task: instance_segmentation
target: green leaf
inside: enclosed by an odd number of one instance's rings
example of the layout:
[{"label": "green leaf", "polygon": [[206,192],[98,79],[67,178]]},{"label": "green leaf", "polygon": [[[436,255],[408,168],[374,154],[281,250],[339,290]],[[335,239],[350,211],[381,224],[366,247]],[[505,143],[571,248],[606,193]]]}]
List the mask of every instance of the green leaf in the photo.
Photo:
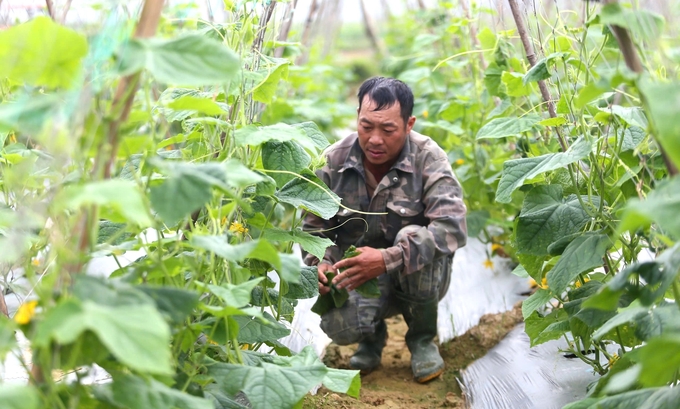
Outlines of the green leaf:
[{"label": "green leaf", "polygon": [[143,285],[136,287],[155,301],[158,311],[167,316],[170,322],[174,324],[182,324],[186,318],[191,315],[198,303],[199,299],[198,294],[184,289],[171,287],[159,287]]},{"label": "green leaf", "polygon": [[544,306],[552,297],[550,291],[543,289],[538,289],[535,293],[522,302],[522,314],[524,319],[526,319],[534,312],[538,309]]},{"label": "green leaf", "polygon": [[555,60],[560,59],[568,58],[571,54],[567,52],[557,52],[549,55],[536,62],[534,66],[530,68],[524,76],[523,79],[524,85],[530,82],[534,82],[542,80],[548,79],[552,76],[549,71],[549,65],[553,64]]},{"label": "green leaf", "polygon": [[312,140],[319,152],[327,148],[330,144],[328,140],[315,123],[311,121],[306,122],[299,123],[297,124],[293,124],[293,126],[299,129],[304,131],[308,138]]},{"label": "green leaf", "polygon": [[55,206],[60,210],[78,210],[82,207],[95,205],[103,207],[104,212],[103,217],[115,222],[130,222],[142,227],[151,226],[153,222],[143,197],[137,185],[130,181],[115,179],[95,181],[80,185],[69,185],[60,192],[55,200]]},{"label": "green leaf", "polygon": [[642,128],[633,126],[634,127],[628,127],[624,129],[619,129],[617,133],[620,141],[622,138],[621,147],[622,152],[628,151],[632,151],[638,147],[643,141],[647,135],[646,131]]},{"label": "green leaf", "polygon": [[616,3],[603,5],[599,16],[601,24],[610,25],[616,25],[627,29],[630,31],[633,38],[648,41],[657,39],[663,31],[664,23],[664,19],[661,15],[642,9],[633,10],[624,8]]},{"label": "green leaf", "polygon": [[630,306],[619,311],[617,315],[616,315],[605,323],[593,333],[593,339],[598,340],[605,336],[610,331],[621,325],[635,321],[639,318],[649,313],[649,309],[644,307],[636,306]]},{"label": "green leaf", "polygon": [[549,314],[543,317],[535,311],[530,316],[525,319],[525,331],[530,339],[531,347],[535,346],[543,342],[545,342],[549,339],[542,339],[541,334],[545,331],[552,325],[565,325],[560,323],[566,322],[567,315],[564,309],[556,309]]},{"label": "green leaf", "polygon": [[600,109],[601,111],[606,112],[610,112],[622,120],[629,125],[644,129],[647,129],[648,123],[644,111],[639,107],[625,107],[618,105],[614,105],[610,108],[604,109]]},{"label": "green leaf", "polygon": [[51,88],[69,88],[76,85],[81,71],[81,64],[88,51],[87,39],[82,35],[71,29],[58,25],[50,17],[40,16],[26,23],[20,24],[0,32],[0,62],[0,78],[5,77],[17,82],[23,82],[33,86],[43,86]]},{"label": "green leaf", "polygon": [[285,295],[286,298],[293,299],[307,299],[318,295],[318,281],[317,266],[304,266],[301,268],[300,283],[289,283],[288,287],[288,291]]},{"label": "green leaf", "polygon": [[234,188],[243,188],[264,180],[262,176],[252,171],[236,160],[229,160],[221,163],[211,162],[196,164],[184,162],[161,162],[157,164],[167,176],[162,184],[150,187],[150,197],[152,205],[168,226],[174,226],[182,219],[200,208],[212,198],[212,188],[218,188],[226,192]]},{"label": "green leaf", "polygon": [[608,397],[598,401],[593,407],[599,409],[639,409],[642,405],[656,390],[654,389],[644,389],[640,390],[632,391]]},{"label": "green leaf", "polygon": [[269,409],[292,408],[315,386],[323,381],[328,371],[326,367],[315,357],[310,347],[306,347],[299,355],[287,359],[279,358],[282,362],[278,365],[265,362],[261,362],[258,366],[250,366],[215,363],[207,366],[208,372],[227,393],[234,394],[243,390],[254,409]]},{"label": "green leaf", "polygon": [[326,187],[323,182],[310,172],[303,174],[309,181],[298,178],[289,182],[278,192],[277,196],[280,201],[290,204],[296,207],[300,207],[313,213],[324,219],[329,219],[335,216],[339,208],[340,198]]},{"label": "green leaf", "polygon": [[482,230],[486,225],[490,217],[490,212],[487,210],[479,210],[477,211],[469,211],[466,216],[466,219],[468,231],[468,237],[476,237],[480,234]]},{"label": "green leaf", "polygon": [[504,162],[502,175],[497,187],[496,197],[496,201],[503,203],[510,203],[512,192],[523,185],[524,181],[535,177],[545,172],[563,168],[588,156],[592,150],[591,144],[582,138],[571,145],[566,152],[555,153],[543,155],[538,157],[517,159]]},{"label": "green leaf", "polygon": [[227,283],[220,286],[209,284],[207,286],[213,294],[217,295],[221,299],[228,305],[239,308],[244,306],[250,303],[252,290],[261,283],[264,277],[260,277],[238,285]]},{"label": "green leaf", "polygon": [[514,136],[518,136],[523,133],[531,130],[538,125],[542,117],[535,115],[527,115],[522,117],[504,117],[494,118],[483,126],[477,133],[476,139],[494,139]]},{"label": "green leaf", "polygon": [[526,86],[524,82],[522,81],[523,75],[518,73],[515,73],[507,71],[503,71],[501,77],[501,81],[505,88],[506,95],[513,97],[521,97],[529,95],[531,92],[531,88]]},{"label": "green leaf", "polygon": [[674,380],[678,370],[680,370],[680,354],[677,353],[680,347],[680,335],[676,335],[654,338],[648,341],[647,344],[640,348],[640,361],[642,365],[642,369],[639,380],[643,386],[662,386]]},{"label": "green leaf", "polygon": [[253,344],[274,341],[284,337],[290,335],[290,330],[283,325],[279,323],[268,313],[263,313],[266,318],[265,323],[260,319],[243,316],[236,316],[232,317],[239,325],[238,340],[240,343]]},{"label": "green leaf", "polygon": [[559,116],[557,117],[545,119],[540,121],[539,124],[540,125],[548,127],[554,127],[563,125],[567,123],[568,122],[566,118],[564,117]]},{"label": "green leaf", "polygon": [[[587,222],[591,220],[589,215],[581,206],[577,197],[573,195],[562,199],[562,185],[542,185],[534,188],[527,194],[518,220],[516,237],[518,252],[538,256],[548,255],[548,246],[563,237],[580,231]],[[587,201],[588,197],[584,195],[583,200]]]},{"label": "green leaf", "polygon": [[[262,148],[262,162],[264,169],[271,170],[298,173],[307,168],[311,162],[311,158],[299,144],[291,141],[282,142],[276,141],[266,141]],[[278,186],[282,186],[296,177],[294,175],[283,173],[269,173],[276,182]]]},{"label": "green leaf", "polygon": [[164,375],[172,374],[170,346],[170,329],[154,306],[146,304],[126,305],[99,305],[91,301],[78,302],[72,299],[60,302],[56,307],[48,311],[44,320],[39,325],[35,341],[37,345],[48,345],[50,338],[61,344],[71,344],[86,330],[92,331],[106,347],[120,362],[134,370],[155,374]]},{"label": "green leaf", "polygon": [[177,389],[173,389],[158,381],[152,378],[147,379],[132,375],[127,374],[114,376],[114,381],[110,387],[113,393],[113,400],[123,407],[130,409],[166,409],[170,408],[187,409],[214,409],[213,403],[209,400],[183,392]]},{"label": "green leaf", "polygon": [[264,240],[254,240],[235,245],[230,245],[226,236],[218,236],[196,235],[191,238],[191,244],[196,247],[210,251],[226,260],[234,262],[242,262],[247,258],[251,258],[263,261],[269,263],[277,270],[281,270],[282,266],[281,259],[277,250],[271,244]]},{"label": "green leaf", "polygon": [[6,132],[10,131],[23,132],[29,134],[39,134],[45,125],[58,114],[59,110],[63,105],[64,99],[58,95],[34,95],[11,102],[0,104],[0,132]]},{"label": "green leaf", "polygon": [[127,224],[123,223],[115,223],[107,220],[99,221],[99,229],[97,239],[97,244],[107,243],[114,246],[118,245],[130,238],[132,234],[126,231]]},{"label": "green leaf", "polygon": [[595,407],[595,404],[601,399],[595,398],[588,398],[581,400],[565,405],[562,409],[590,409],[591,407]]},{"label": "green leaf", "polygon": [[298,229],[290,230],[285,230],[277,228],[270,228],[263,231],[263,238],[272,241],[282,242],[283,243],[292,241],[300,245],[302,249],[322,260],[324,256],[326,249],[331,246],[335,245],[332,241],[326,238],[314,236],[308,233]]},{"label": "green leaf", "polygon": [[603,265],[603,257],[607,249],[613,244],[607,235],[588,233],[575,239],[569,244],[555,266],[547,275],[547,281],[551,291],[556,294],[559,294],[567,288],[568,284],[576,278],[580,274],[592,269]]},{"label": "green leaf", "polygon": [[247,126],[237,129],[234,135],[234,139],[237,146],[258,146],[269,141],[281,141],[279,142],[293,141],[298,143],[305,148],[315,152],[316,146],[313,140],[308,137],[305,131],[294,126],[282,123],[279,123],[274,125],[259,127],[252,125]]},{"label": "green leaf", "polygon": [[359,371],[353,370],[346,370],[330,368],[327,368],[327,372],[323,380],[323,385],[329,390],[340,393],[344,393],[350,396],[358,399],[361,385],[361,380]]},{"label": "green leaf", "polygon": [[191,95],[185,95],[169,103],[167,107],[177,111],[193,111],[208,115],[221,115],[227,112],[218,104],[210,98],[202,98]]},{"label": "green leaf", "polygon": [[2,404],[3,409],[39,409],[40,405],[40,399],[38,390],[32,386],[28,386],[8,384],[0,384],[0,401]]},{"label": "green leaf", "polygon": [[368,298],[379,298],[381,295],[378,279],[374,278],[364,283],[356,288],[355,291],[363,297]]},{"label": "green leaf", "polygon": [[653,393],[644,403],[639,409],[674,409],[680,407],[680,389],[676,387],[665,387],[667,388],[662,388]]},{"label": "green leaf", "polygon": [[608,89],[603,88],[596,82],[590,82],[583,87],[579,92],[574,102],[574,106],[578,109],[582,109],[585,105],[601,96]]},{"label": "green leaf", "polygon": [[291,62],[287,59],[283,59],[263,57],[264,60],[270,62],[264,68],[249,74],[255,76],[256,81],[258,82],[253,91],[253,99],[260,102],[267,104],[271,103],[280,82],[287,79],[288,75],[288,66]]},{"label": "green leaf", "polygon": [[238,78],[240,70],[240,63],[236,54],[220,42],[198,34],[192,34],[169,40],[155,38],[147,39],[131,39],[122,51],[120,57],[120,74],[127,75],[146,69],[157,80],[163,83],[192,86],[200,86],[227,83]]},{"label": "green leaf", "polygon": [[12,349],[17,347],[17,344],[15,336],[16,324],[10,320],[4,315],[0,315],[0,361],[4,361],[6,354],[10,352]]},{"label": "green leaf", "polygon": [[676,238],[680,238],[680,218],[676,217],[680,210],[680,175],[663,181],[657,184],[656,188],[648,195],[646,200],[630,199],[623,212],[618,230],[619,232],[632,231],[648,226],[650,223],[655,222],[663,229]]},{"label": "green leaf", "polygon": [[680,82],[662,83],[657,83],[648,79],[644,79],[638,82],[638,88],[644,98],[646,104],[649,117],[654,126],[655,137],[676,166],[680,168],[680,137],[680,117],[678,116],[676,107],[680,105]]}]

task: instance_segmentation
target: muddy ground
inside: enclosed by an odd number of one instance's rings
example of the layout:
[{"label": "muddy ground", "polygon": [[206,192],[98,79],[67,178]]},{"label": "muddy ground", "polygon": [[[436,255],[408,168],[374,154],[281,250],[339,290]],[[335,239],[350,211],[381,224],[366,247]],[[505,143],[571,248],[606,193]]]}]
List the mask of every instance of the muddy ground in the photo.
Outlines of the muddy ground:
[{"label": "muddy ground", "polygon": [[[520,303],[513,310],[503,313],[486,315],[481,318],[480,323],[461,336],[439,347],[446,364],[446,369],[442,377],[424,385],[414,382],[410,367],[410,354],[403,339],[408,328],[400,315],[387,320],[389,336],[383,355],[381,366],[373,372],[362,377],[362,386],[359,400],[321,388],[316,395],[306,397],[302,407],[306,409],[321,408],[361,409],[370,408],[397,409],[465,408],[458,379],[461,370],[483,355],[503,338],[522,319]],[[350,358],[357,346],[344,347],[332,344],[327,348],[324,362],[331,367],[347,369]]]}]

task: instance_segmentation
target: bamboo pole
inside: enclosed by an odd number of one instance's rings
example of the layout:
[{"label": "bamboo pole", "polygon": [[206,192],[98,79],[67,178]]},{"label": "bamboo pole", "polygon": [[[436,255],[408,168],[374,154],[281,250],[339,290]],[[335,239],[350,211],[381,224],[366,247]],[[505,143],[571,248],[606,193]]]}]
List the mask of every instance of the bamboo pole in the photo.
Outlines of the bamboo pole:
[{"label": "bamboo pole", "polygon": [[[610,28],[616,40],[623,55],[626,66],[632,71],[638,74],[642,74],[644,72],[644,68],[630,35],[626,28],[616,25],[610,25]],[[674,163],[671,161],[663,147],[659,143],[659,148],[666,166],[670,175],[672,176],[677,174],[678,170]],[[603,0],[603,5],[612,4],[617,4],[618,0]]]},{"label": "bamboo pole", "polygon": [[45,0],[46,7],[49,15],[51,19],[56,21],[55,17],[54,6],[52,0]]},{"label": "bamboo pole", "polygon": [[[283,42],[287,41],[292,25],[295,10],[297,6],[297,0],[293,0],[293,1],[287,4],[284,17],[284,21],[277,38],[278,42]],[[286,47],[280,46],[275,49],[274,53],[274,57],[278,58],[282,58],[285,48]]]},{"label": "bamboo pole", "polygon": [[381,55],[385,55],[385,47],[378,35],[377,32],[374,21],[368,12],[366,5],[365,0],[360,0],[360,6],[364,24],[365,31],[367,35],[376,54]]},{"label": "bamboo pole", "polygon": [[311,34],[314,22],[317,16],[319,9],[319,0],[312,0],[305,22],[302,34],[301,41],[302,47],[305,48],[302,53],[297,59],[296,63],[300,65],[306,62],[309,51]]},{"label": "bamboo pole", "polygon": [[[537,59],[532,42],[522,15],[516,0],[508,0],[508,3],[511,9],[517,28],[518,32],[531,68],[536,64]],[[538,85],[543,99],[547,105],[549,114],[551,118],[557,117],[555,105],[547,85],[544,80],[539,80]],[[558,127],[554,128],[558,135],[558,140],[564,152],[568,149],[568,145],[561,133]]]}]

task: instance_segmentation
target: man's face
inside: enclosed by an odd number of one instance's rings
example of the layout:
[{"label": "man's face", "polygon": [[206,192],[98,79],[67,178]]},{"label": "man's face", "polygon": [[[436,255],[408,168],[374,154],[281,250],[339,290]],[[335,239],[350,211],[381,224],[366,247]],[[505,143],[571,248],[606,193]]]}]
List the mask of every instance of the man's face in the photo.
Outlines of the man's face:
[{"label": "man's face", "polygon": [[360,147],[364,153],[366,160],[373,165],[379,166],[393,163],[399,155],[404,145],[406,137],[411,130],[416,118],[411,116],[406,124],[401,116],[399,102],[397,101],[390,107],[374,112],[376,105],[369,97],[365,96],[358,114],[358,122],[357,127]]}]

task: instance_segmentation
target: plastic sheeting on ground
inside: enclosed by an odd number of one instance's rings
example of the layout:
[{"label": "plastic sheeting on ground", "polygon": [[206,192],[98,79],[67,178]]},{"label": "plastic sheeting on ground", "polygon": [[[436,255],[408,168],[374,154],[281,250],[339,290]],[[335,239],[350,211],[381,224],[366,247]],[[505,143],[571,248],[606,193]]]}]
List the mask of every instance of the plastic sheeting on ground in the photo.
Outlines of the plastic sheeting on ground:
[{"label": "plastic sheeting on ground", "polygon": [[598,378],[590,366],[576,358],[567,358],[559,350],[567,347],[565,339],[551,341],[531,348],[528,335],[524,331],[524,323],[517,326],[498,344],[483,357],[474,362],[462,372],[464,392],[468,406],[472,409],[559,409],[569,403],[583,398],[587,390],[587,386]]}]

